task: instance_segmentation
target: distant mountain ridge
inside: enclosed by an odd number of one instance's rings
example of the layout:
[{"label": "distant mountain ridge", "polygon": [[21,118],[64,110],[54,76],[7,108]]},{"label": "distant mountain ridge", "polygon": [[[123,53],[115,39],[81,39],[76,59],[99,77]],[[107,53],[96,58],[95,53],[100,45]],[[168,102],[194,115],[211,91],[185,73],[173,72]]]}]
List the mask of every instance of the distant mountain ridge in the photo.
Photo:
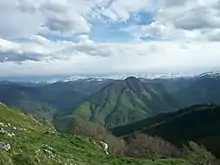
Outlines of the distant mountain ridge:
[{"label": "distant mountain ridge", "polygon": [[5,81],[0,83],[0,101],[4,103],[9,106],[22,110],[23,112],[27,112],[47,119],[52,120],[54,114],[59,113],[67,109],[71,109],[86,98],[107,84],[108,84],[108,81],[99,82],[95,81],[85,82],[59,82],[51,84],[44,84],[22,83],[18,83]]},{"label": "distant mountain ridge", "polygon": [[195,104],[206,103],[212,102],[218,104],[220,103],[220,75],[218,74],[204,74],[200,76],[199,76],[188,82],[188,85],[184,86],[186,87],[181,88],[174,93],[173,94],[176,98],[182,101],[183,105],[188,106]]},{"label": "distant mountain ridge", "polygon": [[162,80],[169,79],[181,79],[196,78],[200,77],[207,76],[213,77],[220,76],[220,70],[214,70],[212,71],[205,72],[199,73],[190,74],[184,73],[145,73],[121,74],[101,75],[89,75],[85,76],[81,75],[67,76],[45,76],[41,77],[37,76],[38,77],[33,76],[27,77],[0,77],[0,82],[5,81],[18,83],[22,83],[41,84],[51,84],[59,82],[67,82],[86,81],[96,81],[115,80],[123,80],[129,77],[133,76],[142,79],[151,79],[149,80],[158,79],[164,79]]},{"label": "distant mountain ridge", "polygon": [[114,81],[106,86],[104,88],[92,95],[78,106],[77,108],[65,115],[68,116],[73,116],[81,118],[88,121],[94,122],[102,126],[109,128],[117,125],[124,124],[135,121],[142,118],[152,116],[164,112],[169,112],[175,110],[179,106],[176,100],[168,93],[166,91],[162,85],[158,84],[149,83],[145,83],[134,77],[129,77],[124,80],[120,80]]},{"label": "distant mountain ridge", "polygon": [[217,104],[220,103],[220,75],[215,72],[210,72],[195,77],[175,78],[165,79],[161,78],[157,79],[147,79],[131,77],[122,80],[102,79],[91,78],[89,79],[79,79],[76,81],[48,83],[44,84],[13,82],[6,81],[0,82],[0,100],[7,105],[19,109],[24,112],[30,113],[44,118],[51,121],[60,117],[70,116],[70,119],[77,116],[88,121],[97,123],[108,128],[123,124],[125,124],[162,113],[176,110],[180,108],[197,104],[213,102]]},{"label": "distant mountain ridge", "polygon": [[[215,72],[211,72],[192,77],[168,78],[148,79],[144,78],[128,77],[122,80],[104,79],[81,79],[74,81],[47,83],[28,83],[4,81],[0,82],[0,110],[9,109],[7,106],[18,109],[23,112],[32,114],[53,122],[55,128],[62,132],[71,133],[75,133],[77,126],[81,129],[88,125],[95,128],[95,132],[106,131],[105,128],[116,136],[128,140],[133,138],[140,134],[161,137],[170,142],[178,146],[183,145],[191,141],[203,145],[216,156],[220,158],[220,130],[220,74]],[[22,115],[16,111],[16,114]],[[1,105],[1,102],[5,103]],[[16,120],[10,122],[16,122]]]}]

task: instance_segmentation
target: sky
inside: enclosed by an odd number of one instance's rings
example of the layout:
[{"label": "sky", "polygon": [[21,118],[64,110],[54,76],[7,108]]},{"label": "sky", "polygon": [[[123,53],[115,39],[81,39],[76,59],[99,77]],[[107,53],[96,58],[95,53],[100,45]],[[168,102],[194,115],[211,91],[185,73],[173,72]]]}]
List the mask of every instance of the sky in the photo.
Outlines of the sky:
[{"label": "sky", "polygon": [[106,0],[6,0],[0,0],[0,77],[44,76],[67,75],[102,75],[151,73],[174,73],[172,74],[185,73],[191,74],[215,70],[219,70],[220,66],[220,0]]}]

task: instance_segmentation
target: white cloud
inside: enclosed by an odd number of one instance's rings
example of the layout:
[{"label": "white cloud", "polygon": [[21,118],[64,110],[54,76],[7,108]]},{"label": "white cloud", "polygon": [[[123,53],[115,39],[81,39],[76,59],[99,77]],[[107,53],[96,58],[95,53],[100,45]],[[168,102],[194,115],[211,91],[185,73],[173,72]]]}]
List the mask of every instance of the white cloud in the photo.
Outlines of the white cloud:
[{"label": "white cloud", "polygon": [[34,34],[40,31],[41,27],[41,24],[44,20],[43,15],[37,12],[35,13],[29,13],[20,11],[17,9],[16,8],[16,1],[18,0],[13,1],[11,0],[3,1],[5,0],[0,0],[0,37],[7,38],[16,38],[26,36],[30,34]]},{"label": "white cloud", "polygon": [[168,0],[137,0],[133,1],[121,0],[54,0],[40,0],[36,1],[30,0],[0,0],[0,38],[13,38],[26,37],[30,35],[42,33],[47,33],[71,36],[72,35],[84,33],[89,34],[93,28],[90,22],[94,17],[101,18],[105,21],[108,19],[115,22],[126,21],[130,18],[132,14],[142,12],[151,12],[155,14],[155,21],[150,25],[142,25],[138,26],[131,31],[137,38],[149,36],[152,37],[166,39],[175,39],[206,40],[219,40],[218,33],[220,29],[220,4],[218,0]]},{"label": "white cloud", "polygon": [[89,40],[87,36],[81,36],[81,42],[76,43],[63,41],[53,42],[46,39],[40,36],[31,37],[21,44],[16,43],[3,40],[0,41],[0,59],[4,59],[0,66],[1,71],[0,76],[8,76],[41,75],[76,74],[92,74],[125,73],[165,73],[170,72],[174,73],[179,72],[205,71],[215,69],[219,67],[220,59],[220,53],[219,49],[220,43],[216,42],[155,42],[143,43],[145,42],[129,43],[105,43],[83,42]]},{"label": "white cloud", "polygon": [[[219,43],[220,39],[220,4],[219,0],[139,0],[132,1],[124,0],[36,0],[0,0],[0,76],[30,75],[71,74],[105,74],[109,73],[158,72],[179,72],[204,71],[214,69],[219,67],[220,59]],[[159,41],[143,42],[132,43],[131,41],[122,43],[97,43],[90,38],[90,34],[93,28],[94,19],[99,18],[105,23],[112,24],[110,23],[124,22],[128,21],[130,16],[142,12],[151,12],[155,14],[154,17],[155,21],[148,25],[137,25],[130,22],[125,30],[133,35],[139,41],[144,37],[151,37],[159,39]],[[62,40],[58,41],[54,41],[41,37],[42,33],[48,34],[53,37],[53,33],[63,36],[67,36],[77,42]],[[12,40],[16,38],[23,38],[19,41]],[[160,41],[160,39],[164,39],[169,41]]]},{"label": "white cloud", "polygon": [[11,38],[26,37],[29,35],[37,34],[43,31],[51,32],[55,32],[61,35],[70,35],[80,33],[89,33],[91,29],[91,26],[87,19],[92,11],[99,3],[99,1],[95,0],[94,1],[88,0],[39,0],[35,1],[31,0],[0,0],[0,37],[5,38]]},{"label": "white cloud", "polygon": [[28,42],[26,43],[17,43],[9,41],[2,39],[0,39],[0,62],[4,62],[9,61],[15,62],[30,61],[39,61],[45,58],[45,59],[49,57],[50,53],[50,51],[44,46],[46,45],[41,45],[37,43]]},{"label": "white cloud", "polygon": [[[213,33],[213,31],[219,31],[220,27],[220,8],[215,7],[220,5],[218,1],[200,0],[196,0],[191,2],[187,1],[185,5],[176,7],[166,7],[158,11],[155,23],[153,23],[149,26],[144,28],[147,30],[142,34],[153,37],[158,37],[151,31],[156,31],[162,37],[168,39],[179,39],[184,40],[182,39],[199,40],[215,40],[220,36],[216,35],[215,38],[213,35],[219,33]],[[164,32],[163,29],[167,29]]]},{"label": "white cloud", "polygon": [[115,0],[117,1],[112,1],[112,3],[106,8],[104,8],[102,9],[100,14],[104,15],[105,17],[109,18],[114,21],[125,21],[129,19],[131,14],[132,14],[136,12],[143,11],[150,11],[154,10],[156,6],[155,5],[155,1],[153,0],[137,0],[133,1],[121,0]]},{"label": "white cloud", "polygon": [[154,1],[150,0],[139,0],[133,1],[119,0],[115,0],[107,9],[103,10],[103,14],[110,19],[114,21],[126,21],[130,18],[131,14],[136,13],[142,11],[155,13],[155,20],[152,24],[148,25],[140,25],[132,28],[128,28],[137,38],[144,37],[150,37],[162,39],[201,40],[219,40],[218,33],[212,31],[219,31],[220,27],[220,2],[217,0],[193,0],[195,1],[187,0],[158,0]]}]

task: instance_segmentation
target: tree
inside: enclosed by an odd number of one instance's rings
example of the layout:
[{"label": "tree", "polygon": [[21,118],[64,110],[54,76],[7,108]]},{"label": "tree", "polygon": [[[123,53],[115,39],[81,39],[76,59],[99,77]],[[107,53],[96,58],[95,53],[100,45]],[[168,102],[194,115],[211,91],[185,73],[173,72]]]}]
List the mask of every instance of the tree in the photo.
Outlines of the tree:
[{"label": "tree", "polygon": [[128,140],[128,147],[126,152],[126,156],[136,157],[141,158],[162,158],[179,157],[181,156],[181,152],[175,146],[159,137],[152,137],[145,134],[135,134],[134,137]]},{"label": "tree", "polygon": [[210,152],[208,152],[204,146],[200,146],[194,142],[189,142],[188,144],[184,146],[183,151],[183,157],[190,161],[192,164],[197,165],[219,165],[219,161],[218,163],[217,160]]}]

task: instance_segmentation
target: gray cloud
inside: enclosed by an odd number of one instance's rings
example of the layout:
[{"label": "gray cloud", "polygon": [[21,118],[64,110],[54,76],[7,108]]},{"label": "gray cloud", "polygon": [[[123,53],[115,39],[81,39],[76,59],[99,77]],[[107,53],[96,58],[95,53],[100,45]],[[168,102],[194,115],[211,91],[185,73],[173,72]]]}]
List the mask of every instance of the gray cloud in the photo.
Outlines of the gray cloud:
[{"label": "gray cloud", "polygon": [[73,29],[74,25],[73,23],[68,20],[65,20],[65,17],[64,19],[60,18],[62,19],[56,18],[48,18],[45,24],[46,28],[47,26],[50,30],[54,31],[65,32],[69,32]]},{"label": "gray cloud", "polygon": [[26,61],[41,61],[42,59],[42,55],[38,54],[32,54],[28,53],[18,54],[14,52],[9,53],[11,52],[3,53],[5,52],[0,52],[0,62],[13,62],[17,63],[18,61],[18,63]]},{"label": "gray cloud", "polygon": [[[0,68],[0,76],[11,76],[15,75],[19,76],[38,75],[67,74],[97,74],[118,73],[122,74],[131,73],[170,73],[186,72],[191,73],[194,71],[207,71],[219,67],[220,60],[219,51],[220,43],[216,42],[168,42],[152,42],[146,43],[142,42],[126,44],[127,43],[92,43],[86,42],[82,43],[64,42],[51,42],[39,37],[34,37],[34,38],[21,46],[10,42],[3,45],[7,45],[7,50],[2,48],[0,43],[0,50],[6,52],[0,54],[0,61],[2,61]],[[39,43],[40,43],[45,46],[39,48]],[[32,51],[27,49],[32,45]]]},{"label": "gray cloud", "polygon": [[[133,1],[123,0],[116,0],[111,3],[107,0],[40,0],[35,1],[31,0],[8,0],[0,2],[0,71],[0,77],[4,74],[12,75],[69,74],[93,74],[142,72],[176,72],[196,70],[207,70],[218,67],[220,60],[219,43],[210,41],[220,41],[220,13],[219,2],[207,0],[197,0],[193,1],[189,0],[137,0]],[[133,13],[150,12],[154,13],[155,21],[149,25],[133,25],[129,22],[127,31],[134,35],[138,42],[114,43],[96,43],[89,38],[92,27],[89,23],[89,19],[97,18],[104,23],[107,19],[109,23],[127,21]],[[44,33],[55,34],[65,36],[78,36],[74,39],[78,42],[64,41],[55,41],[49,40],[39,35],[32,35]],[[162,41],[140,42],[143,37],[151,37],[159,39],[170,40],[161,42]],[[23,37],[23,40],[18,42],[10,39]],[[201,41],[199,42],[184,42],[187,40]],[[86,35],[78,35],[82,33]]]},{"label": "gray cloud", "polygon": [[181,15],[180,15],[173,20],[174,26],[177,28],[188,30],[203,29],[211,28],[212,29],[219,28],[220,26],[220,10],[217,12],[216,12],[209,8],[201,7],[202,8],[198,8],[187,11],[185,14]]},{"label": "gray cloud", "polygon": [[185,6],[188,2],[188,0],[163,0],[162,3],[164,6],[169,7],[181,6]]},{"label": "gray cloud", "polygon": [[[42,44],[43,40],[42,39],[41,43],[35,42],[25,41],[27,42],[19,43],[13,42],[1,39],[0,40],[0,62],[4,63],[5,62],[16,62],[33,61],[37,61],[46,60],[50,59],[50,57],[56,58],[56,56],[54,56],[54,57],[50,55],[50,50],[48,50],[47,46],[49,46],[45,43],[46,44]],[[40,38],[37,39],[40,40]]]},{"label": "gray cloud", "polygon": [[86,18],[86,16],[92,9],[96,5],[96,1],[78,0],[73,0],[75,1],[67,0],[60,1],[56,0],[40,0],[36,1],[30,0],[9,0],[5,1],[0,1],[0,37],[3,38],[13,38],[26,37],[29,35],[37,34],[45,32],[57,32],[61,34],[65,33],[66,35],[70,35],[78,33],[89,33],[91,27]]},{"label": "gray cloud", "polygon": [[[0,2],[0,37],[5,38],[11,38],[26,37],[30,35],[37,34],[48,33],[69,36],[81,33],[85,33],[90,34],[92,27],[89,22],[89,19],[98,18],[106,22],[106,18],[115,22],[126,21],[129,19],[132,14],[142,12],[150,12],[155,13],[155,21],[153,25],[147,25],[144,27],[140,26],[136,28],[136,31],[132,33],[139,38],[147,36],[165,39],[191,39],[198,40],[203,39],[210,40],[215,39],[214,34],[210,35],[211,32],[204,33],[204,30],[209,31],[220,29],[220,4],[218,1],[202,0],[204,1],[198,0],[193,1],[187,0],[138,0],[134,1],[120,0],[115,1],[107,0],[96,0],[92,1],[84,0],[40,0],[36,1],[30,0],[9,0]],[[140,32],[139,29],[143,29]]]},{"label": "gray cloud", "polygon": [[[148,0],[140,0],[132,2],[127,4],[127,1],[120,0],[114,2],[104,13],[106,12],[105,16],[109,18],[114,21],[127,20],[130,16],[133,13],[142,11],[155,13],[155,20],[152,24],[148,25],[129,25],[132,27],[125,29],[131,32],[135,37],[139,39],[143,37],[151,37],[159,39],[184,40],[204,40],[215,41],[218,37],[218,33],[214,32],[220,29],[220,5],[219,1],[202,0],[196,0],[192,1],[188,0],[160,0],[156,1]],[[214,36],[215,33],[217,36]]]},{"label": "gray cloud", "polygon": [[37,35],[30,37],[21,42],[14,42],[1,39],[0,40],[0,62],[16,62],[35,61],[60,60],[66,60],[72,57],[73,56],[78,56],[82,55],[93,56],[107,57],[115,54],[115,50],[108,47],[108,45],[104,44],[98,45],[91,41],[88,37],[88,36],[83,35],[80,39],[78,43],[71,42],[61,41],[54,42],[46,39],[41,36]]},{"label": "gray cloud", "polygon": [[80,16],[76,17],[77,16],[68,17],[68,15],[60,15],[56,17],[55,16],[49,17],[48,18],[45,23],[44,25],[50,30],[56,32],[58,32],[64,35],[82,33],[89,33],[90,31],[90,26],[83,17]]},{"label": "gray cloud", "polygon": [[44,19],[41,14],[37,13],[28,13],[17,10],[15,6],[11,5],[11,0],[9,0],[7,4],[6,1],[1,1],[0,4],[0,37],[5,38],[17,38],[27,36],[31,34],[34,34],[40,31],[41,29],[42,21],[43,23]]}]

